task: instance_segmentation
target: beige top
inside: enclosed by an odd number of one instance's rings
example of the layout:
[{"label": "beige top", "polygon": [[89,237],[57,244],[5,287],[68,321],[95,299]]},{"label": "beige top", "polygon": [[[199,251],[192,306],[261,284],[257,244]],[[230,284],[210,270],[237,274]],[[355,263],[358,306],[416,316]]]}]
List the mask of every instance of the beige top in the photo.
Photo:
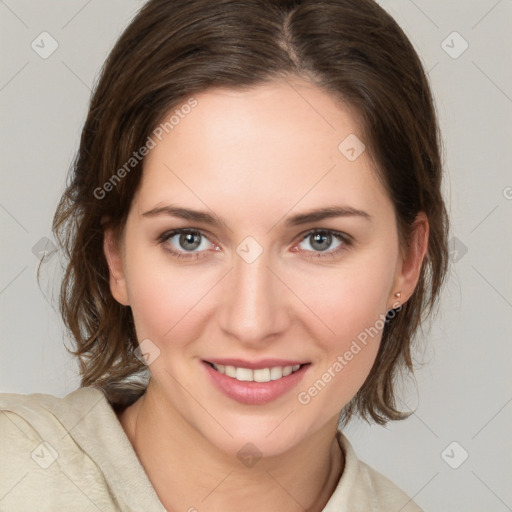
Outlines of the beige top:
[{"label": "beige top", "polygon": [[[166,512],[163,507],[111,405],[102,391],[91,387],[82,387],[62,398],[46,394],[0,394],[0,511],[5,512],[20,512],[101,511]],[[421,512],[420,508],[403,492],[388,479],[358,459],[348,439],[339,430],[338,439],[345,456],[345,467],[334,493],[322,512]]]}]

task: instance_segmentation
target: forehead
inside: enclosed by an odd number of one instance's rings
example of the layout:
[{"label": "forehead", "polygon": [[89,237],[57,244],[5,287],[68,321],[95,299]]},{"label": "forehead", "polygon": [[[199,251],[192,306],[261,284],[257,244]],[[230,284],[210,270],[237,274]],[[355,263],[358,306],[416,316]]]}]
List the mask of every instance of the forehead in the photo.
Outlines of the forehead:
[{"label": "forehead", "polygon": [[138,198],[141,209],[149,209],[158,204],[185,198],[190,206],[203,207],[215,204],[222,209],[229,205],[261,213],[263,208],[274,216],[281,214],[300,202],[301,209],[318,207],[320,203],[347,204],[355,208],[365,209],[389,206],[389,201],[374,174],[365,151],[355,160],[348,159],[338,146],[349,137],[348,141],[362,139],[361,131],[356,118],[349,108],[321,89],[300,80],[283,80],[242,90],[221,88],[211,89],[193,96],[197,103],[193,108],[180,108],[179,104],[163,118],[163,123],[174,114],[172,125],[168,125],[145,159],[143,176]]},{"label": "forehead", "polygon": [[[282,80],[241,90],[222,88],[212,89],[194,96],[198,105],[180,120],[164,137],[161,154],[179,151],[179,147],[183,142],[188,146],[194,138],[197,150],[193,156],[194,161],[215,164],[220,162],[228,168],[246,169],[252,174],[275,170],[277,165],[295,161],[306,163],[312,170],[327,161],[334,161],[340,157],[337,146],[347,135],[360,133],[355,117],[350,114],[347,106],[337,102],[327,93],[308,83],[300,80],[288,81]],[[156,150],[148,159],[158,158],[160,152]]]}]

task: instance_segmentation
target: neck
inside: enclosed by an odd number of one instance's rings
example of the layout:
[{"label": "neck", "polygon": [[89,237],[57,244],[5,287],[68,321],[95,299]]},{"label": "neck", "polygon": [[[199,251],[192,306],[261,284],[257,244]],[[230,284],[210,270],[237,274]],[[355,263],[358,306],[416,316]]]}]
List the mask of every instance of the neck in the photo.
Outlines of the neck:
[{"label": "neck", "polygon": [[155,398],[149,386],[145,394],[118,416],[129,438],[139,459],[164,507],[170,512],[180,510],[192,511],[227,512],[243,510],[247,512],[258,511],[297,511],[320,512],[325,506],[336,487],[343,471],[344,459],[336,437],[336,423],[330,424],[291,450],[278,456],[262,458],[255,464],[248,467],[214,447],[176,412]]}]

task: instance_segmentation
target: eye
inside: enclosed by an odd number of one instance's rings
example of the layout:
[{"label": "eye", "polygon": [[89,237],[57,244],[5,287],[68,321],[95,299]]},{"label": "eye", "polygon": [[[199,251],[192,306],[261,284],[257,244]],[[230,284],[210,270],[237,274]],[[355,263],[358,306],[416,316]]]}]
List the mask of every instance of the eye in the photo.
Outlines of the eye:
[{"label": "eye", "polygon": [[[180,259],[196,259],[203,256],[211,247],[216,251],[220,250],[218,246],[210,241],[208,237],[199,230],[187,228],[188,229],[178,229],[170,231],[164,233],[158,238],[158,242],[163,245],[164,249],[174,257]],[[321,229],[316,229],[310,231],[303,236],[298,246],[301,252],[308,253],[307,257],[317,258],[337,256],[351,245],[351,237],[347,234],[331,230]],[[295,248],[292,251],[297,252]]]},{"label": "eye", "polygon": [[343,233],[331,230],[317,229],[310,231],[304,235],[299,245],[300,249],[306,252],[314,252],[310,257],[328,257],[335,256],[344,250],[351,244],[350,236]]},{"label": "eye", "polygon": [[177,258],[195,258],[199,257],[201,253],[212,247],[216,247],[202,232],[192,229],[177,229],[164,233],[159,237],[159,241],[167,251]]}]

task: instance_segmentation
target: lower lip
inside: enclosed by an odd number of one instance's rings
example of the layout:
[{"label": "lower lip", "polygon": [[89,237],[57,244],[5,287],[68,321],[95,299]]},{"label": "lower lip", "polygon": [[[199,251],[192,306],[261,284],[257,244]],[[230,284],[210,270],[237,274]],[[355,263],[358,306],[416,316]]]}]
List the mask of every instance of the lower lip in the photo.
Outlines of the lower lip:
[{"label": "lower lip", "polygon": [[310,365],[308,364],[304,365],[298,370],[289,375],[273,381],[265,382],[244,382],[227,376],[217,371],[207,363],[202,361],[203,366],[217,388],[227,396],[232,399],[244,404],[255,405],[260,405],[268,403],[283,395],[291,390],[300,382]]}]

